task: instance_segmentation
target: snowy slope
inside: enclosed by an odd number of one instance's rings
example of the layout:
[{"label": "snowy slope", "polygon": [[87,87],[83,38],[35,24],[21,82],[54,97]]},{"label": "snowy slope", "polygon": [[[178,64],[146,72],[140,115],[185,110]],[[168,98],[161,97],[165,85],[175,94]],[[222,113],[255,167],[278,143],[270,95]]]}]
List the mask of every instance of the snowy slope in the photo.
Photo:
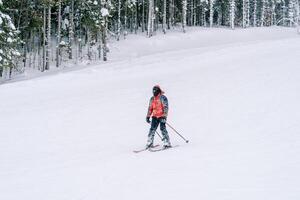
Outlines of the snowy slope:
[{"label": "snowy slope", "polygon": [[[111,62],[88,67],[80,70],[0,85],[0,137],[0,200],[73,200],[166,199],[228,199],[241,200],[266,199],[279,200],[286,199],[295,200],[300,198],[300,134],[300,104],[300,38],[293,29],[277,28],[264,29],[229,30],[211,29],[192,29],[185,34],[179,33],[170,33],[166,35],[158,35],[150,39],[141,36],[131,37],[127,40],[112,44]],[[181,146],[164,152],[133,154],[132,150],[142,148],[145,144],[149,125],[145,123],[146,110],[151,93],[152,86],[157,83],[161,85],[170,101],[169,122],[192,142],[186,144],[169,129],[171,142]]]}]

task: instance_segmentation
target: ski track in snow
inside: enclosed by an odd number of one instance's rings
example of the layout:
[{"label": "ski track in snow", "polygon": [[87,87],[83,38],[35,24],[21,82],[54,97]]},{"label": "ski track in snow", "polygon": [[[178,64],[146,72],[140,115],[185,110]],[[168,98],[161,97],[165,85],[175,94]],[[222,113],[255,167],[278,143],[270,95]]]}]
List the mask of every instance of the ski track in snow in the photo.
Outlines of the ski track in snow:
[{"label": "ski track in snow", "polygon": [[[300,161],[299,157],[300,149],[300,105],[300,37],[294,29],[278,28],[256,28],[247,30],[191,29],[187,34],[177,33],[156,36],[150,39],[140,36],[131,36],[126,40],[111,45],[111,62],[71,71],[60,72],[32,79],[0,85],[0,128],[0,199],[7,200],[76,200],[161,199],[202,199],[211,200],[220,199],[247,200],[284,199],[295,200],[300,198]],[[162,152],[133,154],[132,150],[142,148],[145,144],[149,126],[144,121],[152,86],[159,83],[165,91],[170,103],[169,123],[191,141],[187,145],[169,129],[171,142],[181,146]]]}]

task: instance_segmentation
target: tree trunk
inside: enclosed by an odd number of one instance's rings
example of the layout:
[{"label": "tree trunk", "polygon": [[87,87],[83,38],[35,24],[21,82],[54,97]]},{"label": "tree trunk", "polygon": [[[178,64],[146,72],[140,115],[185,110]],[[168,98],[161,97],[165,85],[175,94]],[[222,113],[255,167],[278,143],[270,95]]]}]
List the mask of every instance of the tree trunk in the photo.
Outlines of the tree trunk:
[{"label": "tree trunk", "polygon": [[296,21],[297,31],[300,35],[300,29],[299,24],[300,26],[299,22],[300,24],[300,7],[299,3],[300,5],[299,1],[297,1],[295,2],[296,12]]},{"label": "tree trunk", "polygon": [[174,24],[174,0],[169,0],[169,27],[171,28]]},{"label": "tree trunk", "polygon": [[71,3],[69,17],[70,21],[69,28],[69,59],[73,59],[73,49],[74,33],[74,0],[71,0]]},{"label": "tree trunk", "polygon": [[276,2],[274,1],[272,1],[271,17],[271,25],[275,25],[276,23],[276,9],[275,11],[276,7]]},{"label": "tree trunk", "polygon": [[105,22],[103,27],[102,28],[102,40],[103,56],[103,61],[107,61],[107,49],[108,51],[107,46],[107,32],[106,27],[107,23],[105,18]]},{"label": "tree trunk", "polygon": [[213,3],[214,0],[210,0],[210,27],[214,26],[213,25],[213,12],[214,14],[213,9],[213,5],[214,1]]},{"label": "tree trunk", "polygon": [[117,36],[117,40],[118,42],[120,38],[121,24],[121,0],[118,0],[118,25]]},{"label": "tree trunk", "polygon": [[50,56],[51,40],[51,6],[49,2],[48,9],[48,25],[47,36],[46,55],[46,65],[45,70],[49,70],[50,68]]},{"label": "tree trunk", "polygon": [[249,27],[250,25],[250,0],[247,0],[246,3],[246,7],[247,11],[246,9],[247,15],[247,19],[246,22],[247,20],[246,26]]},{"label": "tree trunk", "polygon": [[153,34],[156,29],[155,30],[156,26],[155,28],[156,17],[155,4],[155,0],[152,0],[153,4],[152,2],[152,17],[151,21],[152,21],[151,25],[152,33]]},{"label": "tree trunk", "polygon": [[135,34],[137,34],[138,28],[138,2],[135,2],[135,11],[134,24],[134,28]]},{"label": "tree trunk", "polygon": [[166,19],[167,15],[166,17],[167,13],[167,0],[163,0],[163,32],[165,35],[167,26],[166,21]]},{"label": "tree trunk", "polygon": [[154,16],[153,18],[154,4],[153,6],[154,2],[153,0],[149,0],[148,17],[148,25],[147,32],[147,36],[150,37],[153,35],[153,20]]},{"label": "tree trunk", "polygon": [[[108,21],[108,17],[106,14],[104,17],[103,15],[103,20],[104,20],[102,24],[101,22],[101,26],[102,40],[102,49],[103,57],[103,61],[107,61],[107,54],[108,50],[107,41],[107,31]],[[103,8],[107,9],[107,2],[105,1],[103,5]]]},{"label": "tree trunk", "polygon": [[245,28],[246,28],[246,0],[243,0],[242,3],[242,27]]},{"label": "tree trunk", "polygon": [[45,69],[46,67],[46,8],[44,5],[43,14],[43,64],[41,69],[42,73]]},{"label": "tree trunk", "polygon": [[97,33],[98,47],[98,59],[101,60],[101,51],[102,47],[101,40],[101,34],[99,30]]},{"label": "tree trunk", "polygon": [[141,24],[142,28],[142,32],[146,31],[145,30],[145,4],[144,0],[142,0],[142,23]]},{"label": "tree trunk", "polygon": [[193,26],[196,26],[197,24],[197,18],[198,4],[198,0],[193,0]]},{"label": "tree trunk", "polygon": [[59,67],[60,65],[60,50],[61,34],[61,0],[59,0],[58,3],[58,23],[57,38],[56,56],[56,67]]},{"label": "tree trunk", "polygon": [[206,16],[205,7],[202,3],[202,24],[205,28],[207,26],[206,21]]},{"label": "tree trunk", "polygon": [[125,0],[125,9],[124,24],[124,39],[126,39],[127,31],[127,1]]},{"label": "tree trunk", "polygon": [[186,30],[185,31],[186,24],[186,17],[187,13],[186,15],[187,11],[187,0],[183,0],[182,5],[183,3],[182,8],[182,14],[183,12],[182,17],[183,15],[182,20],[182,29],[185,34]]},{"label": "tree trunk", "polygon": [[235,0],[230,0],[230,25],[231,29],[234,29],[235,27]]},{"label": "tree trunk", "polygon": [[253,15],[253,26],[256,27],[257,25],[257,0],[254,0],[254,4]]},{"label": "tree trunk", "polygon": [[261,27],[264,26],[265,16],[266,5],[266,1],[264,0],[262,0],[261,16]]},{"label": "tree trunk", "polygon": [[90,32],[88,28],[86,30],[86,35],[87,39],[86,37],[87,45],[87,50],[88,52],[87,51],[88,58],[91,62],[92,58],[91,45],[90,36]]},{"label": "tree trunk", "polygon": [[80,56],[78,56],[81,61],[82,58],[82,37],[83,39],[82,34],[82,25],[80,21],[79,22],[79,30],[78,45],[78,55]]}]

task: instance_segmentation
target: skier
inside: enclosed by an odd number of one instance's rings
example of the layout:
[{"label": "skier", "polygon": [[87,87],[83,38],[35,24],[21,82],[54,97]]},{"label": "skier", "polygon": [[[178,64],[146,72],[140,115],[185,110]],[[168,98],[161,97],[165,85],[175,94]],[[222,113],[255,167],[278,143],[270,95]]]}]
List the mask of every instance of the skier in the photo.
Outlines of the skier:
[{"label": "skier", "polygon": [[[153,95],[150,99],[147,116],[146,118],[146,122],[149,123],[151,122],[151,127],[148,136],[147,145],[146,143],[146,148],[151,148],[153,145],[154,136],[157,128],[159,124],[160,125],[160,129],[162,133],[163,137],[163,143],[164,148],[168,148],[171,147],[171,146],[168,133],[166,129],[166,123],[168,112],[168,100],[164,93],[161,89],[159,85],[157,85],[153,87]],[[151,115],[152,117],[152,123],[150,120]]]}]

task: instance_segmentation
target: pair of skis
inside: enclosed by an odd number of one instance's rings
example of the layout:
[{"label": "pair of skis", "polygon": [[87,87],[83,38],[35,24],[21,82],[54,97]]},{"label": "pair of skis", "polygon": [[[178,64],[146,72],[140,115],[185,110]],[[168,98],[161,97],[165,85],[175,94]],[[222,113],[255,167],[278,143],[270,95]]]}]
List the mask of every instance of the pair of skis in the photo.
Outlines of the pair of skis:
[{"label": "pair of skis", "polygon": [[180,145],[171,146],[166,148],[159,145],[154,145],[154,146],[138,150],[134,150],[133,152],[135,153],[139,153],[149,150],[151,152],[156,152],[166,150],[172,148],[177,147]]}]

